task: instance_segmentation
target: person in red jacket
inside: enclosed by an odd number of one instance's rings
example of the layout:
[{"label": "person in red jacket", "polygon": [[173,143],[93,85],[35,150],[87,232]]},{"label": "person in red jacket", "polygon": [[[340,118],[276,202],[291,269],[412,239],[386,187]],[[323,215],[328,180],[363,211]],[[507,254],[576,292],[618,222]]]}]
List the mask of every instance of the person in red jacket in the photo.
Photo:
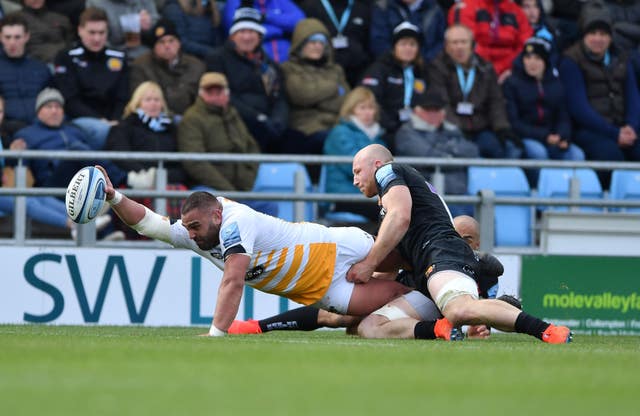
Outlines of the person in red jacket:
[{"label": "person in red jacket", "polygon": [[532,36],[533,31],[524,12],[513,0],[461,0],[449,9],[448,18],[448,24],[462,24],[469,27],[473,32],[476,43],[475,52],[484,59],[492,63],[501,83],[510,73],[512,62],[522,49],[527,39]]}]

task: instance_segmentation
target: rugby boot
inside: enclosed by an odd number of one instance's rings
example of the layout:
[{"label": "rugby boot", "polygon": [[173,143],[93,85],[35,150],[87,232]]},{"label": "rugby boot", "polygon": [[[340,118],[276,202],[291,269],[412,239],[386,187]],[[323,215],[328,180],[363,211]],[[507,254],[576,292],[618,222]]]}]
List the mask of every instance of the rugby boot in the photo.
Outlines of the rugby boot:
[{"label": "rugby boot", "polygon": [[244,321],[238,320],[234,320],[229,328],[228,333],[231,334],[261,334],[262,332],[258,320],[248,319],[250,320]]},{"label": "rugby boot", "polygon": [[461,329],[453,326],[452,323],[445,318],[441,318],[436,321],[434,328],[434,333],[437,339],[443,339],[447,341],[462,341],[464,338],[464,334]]},{"label": "rugby boot", "polygon": [[542,341],[548,343],[555,344],[570,343],[572,340],[572,333],[568,327],[562,326],[557,326],[552,324],[542,333]]}]

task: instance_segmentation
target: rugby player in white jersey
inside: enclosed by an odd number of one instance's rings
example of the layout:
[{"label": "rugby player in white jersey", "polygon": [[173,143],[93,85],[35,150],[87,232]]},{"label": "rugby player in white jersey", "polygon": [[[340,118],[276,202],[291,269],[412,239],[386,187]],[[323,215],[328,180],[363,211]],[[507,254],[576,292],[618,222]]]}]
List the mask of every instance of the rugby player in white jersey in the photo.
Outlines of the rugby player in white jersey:
[{"label": "rugby player in white jersey", "polygon": [[[189,248],[217,265],[219,260],[224,260],[223,275],[218,292],[214,316],[209,332],[210,336],[224,336],[237,313],[245,284],[262,291],[286,297],[300,303],[345,315],[344,327],[379,309],[391,319],[409,317],[436,322],[431,337],[449,339],[453,328],[446,319],[436,320],[438,312],[431,301],[422,294],[394,281],[373,279],[364,284],[354,284],[345,279],[350,267],[366,257],[374,243],[372,236],[355,227],[328,227],[312,223],[291,223],[257,212],[242,204],[204,192],[195,192],[186,199],[181,210],[181,219],[173,222],[123,195],[114,189],[105,170],[99,166],[107,181],[106,199],[118,216],[129,226],[145,236],[166,242],[177,248]],[[384,271],[384,264],[380,264],[377,270]],[[394,299],[394,305],[384,306]]]}]

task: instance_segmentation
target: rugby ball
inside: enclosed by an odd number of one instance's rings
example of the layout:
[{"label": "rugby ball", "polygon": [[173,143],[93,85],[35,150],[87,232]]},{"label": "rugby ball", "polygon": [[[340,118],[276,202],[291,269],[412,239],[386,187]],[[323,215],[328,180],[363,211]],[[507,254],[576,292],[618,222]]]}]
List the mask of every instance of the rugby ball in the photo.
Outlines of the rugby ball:
[{"label": "rugby ball", "polygon": [[67,214],[71,220],[76,223],[83,224],[89,222],[97,217],[100,213],[106,199],[106,180],[102,172],[98,169],[92,166],[88,166],[81,169],[74,175],[67,188],[65,200]]}]

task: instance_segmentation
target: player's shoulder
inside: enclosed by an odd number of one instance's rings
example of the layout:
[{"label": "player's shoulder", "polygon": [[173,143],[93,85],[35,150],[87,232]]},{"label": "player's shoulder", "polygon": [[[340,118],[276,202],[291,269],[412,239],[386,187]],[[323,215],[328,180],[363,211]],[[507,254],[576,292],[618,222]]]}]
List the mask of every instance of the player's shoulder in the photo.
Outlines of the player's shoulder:
[{"label": "player's shoulder", "polygon": [[394,181],[397,180],[403,180],[407,172],[407,166],[392,162],[383,165],[378,168],[375,173],[375,177],[376,181],[380,187],[384,189]]}]

